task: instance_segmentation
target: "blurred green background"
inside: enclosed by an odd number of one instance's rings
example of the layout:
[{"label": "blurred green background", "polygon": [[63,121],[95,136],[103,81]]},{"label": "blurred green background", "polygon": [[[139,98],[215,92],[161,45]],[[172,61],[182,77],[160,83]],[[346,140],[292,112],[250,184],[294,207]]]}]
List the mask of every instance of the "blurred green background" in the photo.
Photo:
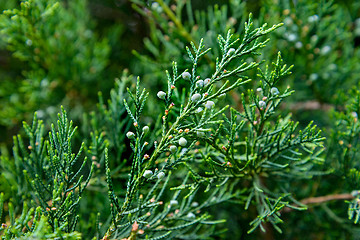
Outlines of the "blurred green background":
[{"label": "blurred green background", "polygon": [[[102,92],[103,99],[110,99],[110,91],[115,85],[115,79],[127,74],[141,77],[143,87],[152,90],[147,108],[147,115],[156,116],[159,110],[151,102],[159,88],[165,85],[164,71],[170,68],[172,61],[177,61],[180,66],[188,64],[185,48],[191,40],[198,42],[203,37],[206,45],[214,45],[218,34],[223,34],[230,28],[235,29],[237,35],[241,37],[244,22],[252,11],[257,26],[267,23],[271,25],[283,22],[284,26],[270,35],[271,40],[258,59],[274,60],[280,50],[286,63],[294,66],[292,75],[283,81],[282,89],[290,86],[297,92],[283,107],[284,111],[293,113],[293,118],[305,126],[311,119],[324,130],[324,135],[332,142],[338,142],[334,125],[341,118],[333,112],[345,110],[345,106],[353,96],[350,90],[359,88],[360,65],[360,2],[355,0],[339,1],[282,0],[216,1],[193,0],[189,1],[165,1],[178,18],[182,28],[154,1],[101,0],[62,0],[56,9],[46,8],[57,1],[34,0],[43,12],[32,11],[25,19],[14,18],[6,9],[20,9],[20,0],[0,1],[0,9],[3,13],[0,18],[0,147],[2,156],[11,157],[12,137],[20,131],[22,121],[30,122],[34,112],[38,111],[38,117],[49,123],[55,118],[60,105],[64,105],[72,119],[80,126],[85,114],[97,110],[98,92]],[[339,221],[337,214],[346,220],[345,202],[330,203],[337,211],[329,213],[327,209],[321,212],[292,212],[285,216],[284,235],[259,234],[258,239],[291,239],[303,239],[302,234],[307,230],[310,239],[359,239],[359,228]],[[299,198],[308,194],[324,195],[330,192],[350,191],[341,180],[343,172],[316,180],[309,186],[299,185]],[[217,216],[228,219],[230,231],[238,239],[250,239],[239,226],[243,221],[239,216],[228,216],[224,210]],[[330,166],[335,165],[336,151],[329,149],[325,159]],[[228,99],[234,106],[238,106],[241,89]],[[209,62],[208,68],[202,69],[205,73],[211,71],[213,63]],[[78,138],[82,139],[88,136],[83,130]],[[250,73],[250,77],[256,80],[256,74]],[[294,230],[285,226],[297,226]],[[146,119],[154,124],[155,119]],[[225,209],[233,207],[224,205]]]}]

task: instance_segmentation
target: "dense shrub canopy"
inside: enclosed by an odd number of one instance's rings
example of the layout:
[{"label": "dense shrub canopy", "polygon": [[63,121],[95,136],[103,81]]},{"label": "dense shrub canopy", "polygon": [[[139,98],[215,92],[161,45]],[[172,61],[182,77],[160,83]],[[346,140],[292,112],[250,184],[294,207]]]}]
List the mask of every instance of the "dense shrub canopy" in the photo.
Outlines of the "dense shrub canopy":
[{"label": "dense shrub canopy", "polygon": [[360,171],[358,145],[360,138],[360,97],[358,77],[360,73],[360,4],[356,1],[265,0],[259,1],[184,1],[156,0],[152,1],[92,0],[9,0],[0,2],[0,167],[0,238],[5,239],[164,239],[300,239],[307,232],[306,239],[358,239],[360,211]]}]

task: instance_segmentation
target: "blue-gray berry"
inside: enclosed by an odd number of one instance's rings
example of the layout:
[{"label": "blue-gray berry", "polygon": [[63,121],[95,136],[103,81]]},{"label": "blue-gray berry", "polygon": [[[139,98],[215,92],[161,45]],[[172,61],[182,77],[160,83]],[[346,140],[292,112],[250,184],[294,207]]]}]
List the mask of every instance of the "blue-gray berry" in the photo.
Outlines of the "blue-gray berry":
[{"label": "blue-gray berry", "polygon": [[192,79],[191,78],[191,74],[188,72],[183,72],[182,75],[183,79],[188,80]]},{"label": "blue-gray berry", "polygon": [[197,131],[197,137],[201,137],[200,138],[205,136],[205,133],[201,131]]},{"label": "blue-gray berry", "polygon": [[194,93],[196,94],[192,95],[191,99],[193,102],[197,102],[201,99],[201,95],[198,93]]},{"label": "blue-gray berry", "polygon": [[187,140],[183,137],[182,136],[179,140],[179,145],[184,147],[185,146],[187,145]]},{"label": "blue-gray berry", "polygon": [[171,153],[175,153],[175,152],[177,149],[178,148],[174,145],[171,145],[169,148],[169,149]]},{"label": "blue-gray berry", "polygon": [[132,132],[130,131],[126,133],[127,138],[132,139],[133,139],[135,138],[135,134]]},{"label": "blue-gray berry", "polygon": [[196,113],[199,113],[203,111],[203,108],[199,107],[196,109]]},{"label": "blue-gray berry", "polygon": [[204,81],[204,86],[206,86],[210,83],[211,79],[210,78],[206,78]]},{"label": "blue-gray berry", "polygon": [[204,81],[202,80],[198,80],[196,83],[197,87],[202,88],[204,85]]},{"label": "blue-gray berry", "polygon": [[197,202],[192,202],[191,206],[194,207],[198,207],[199,205],[199,203]]},{"label": "blue-gray berry", "polygon": [[279,90],[275,87],[273,87],[273,89],[272,87],[270,91],[272,95],[278,95],[279,94]]},{"label": "blue-gray berry", "polygon": [[231,56],[232,55],[234,54],[236,50],[234,48],[230,48],[227,53],[227,55]]},{"label": "blue-gray berry", "polygon": [[158,180],[159,179],[162,179],[165,175],[165,173],[163,172],[159,172],[157,175]]},{"label": "blue-gray berry", "polygon": [[148,126],[144,126],[143,129],[142,129],[144,134],[147,134],[149,130],[149,127]]},{"label": "blue-gray berry", "polygon": [[266,107],[266,103],[263,101],[259,101],[259,105],[261,109],[262,108]]},{"label": "blue-gray berry", "polygon": [[165,99],[166,95],[167,94],[163,91],[160,91],[157,93],[157,97],[161,99]]},{"label": "blue-gray berry", "polygon": [[148,178],[150,178],[153,174],[154,173],[150,170],[146,170],[143,175],[143,177]]},{"label": "blue-gray berry", "polygon": [[212,101],[208,101],[205,103],[205,107],[209,109],[211,109],[214,104],[214,102]]},{"label": "blue-gray berry", "polygon": [[178,201],[176,200],[171,200],[170,203],[171,206],[177,206],[178,205]]}]

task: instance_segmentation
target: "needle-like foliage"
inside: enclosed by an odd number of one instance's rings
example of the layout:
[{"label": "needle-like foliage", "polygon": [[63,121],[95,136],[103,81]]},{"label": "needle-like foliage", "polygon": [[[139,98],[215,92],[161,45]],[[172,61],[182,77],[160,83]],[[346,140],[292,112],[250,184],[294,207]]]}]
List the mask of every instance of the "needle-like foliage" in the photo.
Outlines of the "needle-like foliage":
[{"label": "needle-like foliage", "polygon": [[[109,195],[113,217],[113,222],[104,238],[114,238],[139,235],[158,239],[189,234],[188,230],[208,224],[208,214],[193,214],[215,204],[230,200],[247,199],[241,203],[247,210],[251,204],[257,205],[258,217],[250,223],[250,232],[259,227],[265,231],[262,223],[269,222],[279,231],[278,223],[282,222],[279,211],[284,207],[303,208],[291,205],[291,191],[286,189],[279,190],[275,185],[281,185],[282,179],[289,177],[308,178],[311,174],[312,165],[318,161],[317,156],[321,151],[321,140],[320,131],[310,123],[304,130],[297,130],[297,124],[291,121],[289,116],[282,117],[278,112],[280,103],[293,92],[288,89],[281,93],[276,87],[281,78],[289,74],[291,67],[283,65],[280,52],[271,72],[266,65],[265,71],[259,70],[259,87],[256,92],[250,89],[242,95],[242,110],[238,111],[228,106],[217,107],[224,95],[250,81],[244,75],[246,71],[259,67],[260,63],[256,62],[247,63],[243,57],[249,54],[255,55],[259,49],[263,48],[268,40],[263,41],[259,38],[281,26],[253,28],[251,17],[245,24],[245,34],[242,39],[233,39],[233,34],[229,31],[225,37],[219,35],[218,39],[222,55],[217,58],[214,73],[209,76],[203,76],[198,61],[212,49],[206,49],[202,39],[198,45],[193,44],[186,50],[192,62],[191,70],[179,72],[177,63],[173,62],[172,73],[166,71],[167,91],[158,91],[157,96],[163,104],[162,124],[157,139],[149,150],[147,139],[149,127],[140,125],[140,118],[147,96],[145,89],[140,91],[140,82],[138,77],[134,94],[129,92],[133,107],[124,99],[124,105],[133,123],[134,130],[127,133],[132,151],[130,172],[125,195],[117,196],[114,190],[110,169],[106,166]],[[176,176],[179,171],[187,176],[176,187],[168,187],[168,181],[176,182]],[[204,191],[208,196],[202,202],[194,204],[193,200],[200,191]],[[163,202],[166,197],[162,195],[169,190],[175,191],[168,203]],[[179,81],[185,81],[186,88],[180,93],[176,86]],[[250,184],[246,191],[241,191],[240,179]],[[266,187],[268,179],[275,180],[271,187]],[[172,213],[172,208],[178,205],[177,209]],[[150,190],[146,196],[146,189],[151,186]]]},{"label": "needle-like foliage", "polygon": [[[335,2],[283,1],[267,0],[259,1],[255,17],[247,11],[253,6],[249,1],[234,0],[218,5],[203,1],[131,0],[135,13],[123,23],[118,18],[130,4],[119,2],[117,8],[110,8],[110,3],[81,0],[25,0],[16,9],[4,11],[0,16],[0,50],[4,47],[22,64],[13,84],[9,82],[10,70],[0,86],[0,99],[9,98],[0,114],[1,122],[10,127],[38,108],[30,125],[24,121],[22,130],[13,138],[13,149],[0,142],[0,239],[120,239],[124,240],[149,239],[297,239],[300,231],[309,231],[310,239],[350,239],[358,236],[360,213],[360,168],[357,151],[360,131],[358,118],[360,103],[358,87],[348,88],[355,83],[357,64],[356,37],[360,26],[357,20],[337,25],[337,20],[345,16],[344,9],[337,11]],[[349,11],[352,18],[360,5],[354,3]],[[58,115],[51,119],[55,105],[62,106]],[[13,5],[16,0],[9,0],[8,4],[0,3],[0,7]],[[119,41],[120,31],[128,39],[124,42]],[[118,64],[117,58],[126,59],[124,66]],[[304,103],[295,102],[309,97],[314,98]],[[114,84],[114,89],[107,92],[108,83]],[[145,26],[151,31],[138,34]],[[10,91],[11,87],[18,89],[17,95]],[[134,53],[135,58],[129,57],[126,51]],[[301,108],[314,108],[322,111],[314,111]],[[118,50],[132,46],[119,54]],[[94,103],[98,91],[98,105]]]}]

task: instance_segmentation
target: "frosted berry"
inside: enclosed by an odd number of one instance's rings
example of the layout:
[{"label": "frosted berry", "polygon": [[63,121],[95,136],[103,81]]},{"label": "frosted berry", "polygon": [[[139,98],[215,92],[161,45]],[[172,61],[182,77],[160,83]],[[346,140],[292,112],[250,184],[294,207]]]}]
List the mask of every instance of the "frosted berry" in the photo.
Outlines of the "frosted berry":
[{"label": "frosted berry", "polygon": [[262,108],[266,107],[266,103],[263,101],[259,101],[259,105],[261,109]]},{"label": "frosted berry", "polygon": [[200,138],[205,136],[205,133],[201,131],[198,131],[197,133],[197,137],[201,137]]},{"label": "frosted berry", "polygon": [[148,126],[144,126],[142,130],[144,134],[147,134],[149,131],[149,127]]},{"label": "frosted berry", "polygon": [[232,56],[235,52],[236,50],[234,48],[230,48],[227,53],[227,55]]},{"label": "frosted berry", "polygon": [[157,97],[161,99],[165,99],[166,95],[167,94],[163,91],[160,91],[157,93]]},{"label": "frosted berry", "polygon": [[196,102],[198,102],[200,100],[201,96],[199,93],[195,93],[193,96],[192,94],[191,101]]},{"label": "frosted berry", "polygon": [[205,103],[205,107],[209,109],[211,109],[214,104],[214,102],[212,101],[208,101]]},{"label": "frosted berry", "polygon": [[182,136],[179,140],[179,145],[184,147],[185,146],[187,145],[187,140],[183,137]]},{"label": "frosted berry", "polygon": [[191,206],[194,207],[198,207],[199,205],[199,203],[197,202],[192,202]]},{"label": "frosted berry", "polygon": [[200,88],[202,88],[204,85],[204,81],[203,80],[199,80],[196,82],[196,86]]},{"label": "frosted berry", "polygon": [[132,132],[130,131],[126,133],[127,138],[132,139],[133,139],[135,138],[135,134]]},{"label": "frosted berry", "polygon": [[171,206],[175,206],[178,205],[178,201],[176,200],[171,200],[170,203]]},{"label": "frosted berry", "polygon": [[279,94],[279,90],[275,87],[273,87],[273,89],[272,87],[270,91],[272,95],[278,95]]},{"label": "frosted berry", "polygon": [[148,178],[150,178],[153,174],[154,173],[150,170],[146,170],[143,175],[143,177]]},{"label": "frosted berry", "polygon": [[177,149],[178,148],[174,145],[171,145],[169,148],[169,149],[171,153],[175,153],[175,152]]},{"label": "frosted berry", "polygon": [[159,172],[157,175],[158,180],[159,179],[162,179],[165,175],[165,173],[163,172]]},{"label": "frosted berry", "polygon": [[191,74],[188,72],[183,72],[182,75],[183,79],[188,80],[192,79],[191,78]]},{"label": "frosted berry", "polygon": [[203,108],[199,107],[196,109],[196,113],[199,113],[203,111]]},{"label": "frosted berry", "polygon": [[210,83],[211,79],[210,78],[206,78],[204,81],[204,86],[206,86]]}]

